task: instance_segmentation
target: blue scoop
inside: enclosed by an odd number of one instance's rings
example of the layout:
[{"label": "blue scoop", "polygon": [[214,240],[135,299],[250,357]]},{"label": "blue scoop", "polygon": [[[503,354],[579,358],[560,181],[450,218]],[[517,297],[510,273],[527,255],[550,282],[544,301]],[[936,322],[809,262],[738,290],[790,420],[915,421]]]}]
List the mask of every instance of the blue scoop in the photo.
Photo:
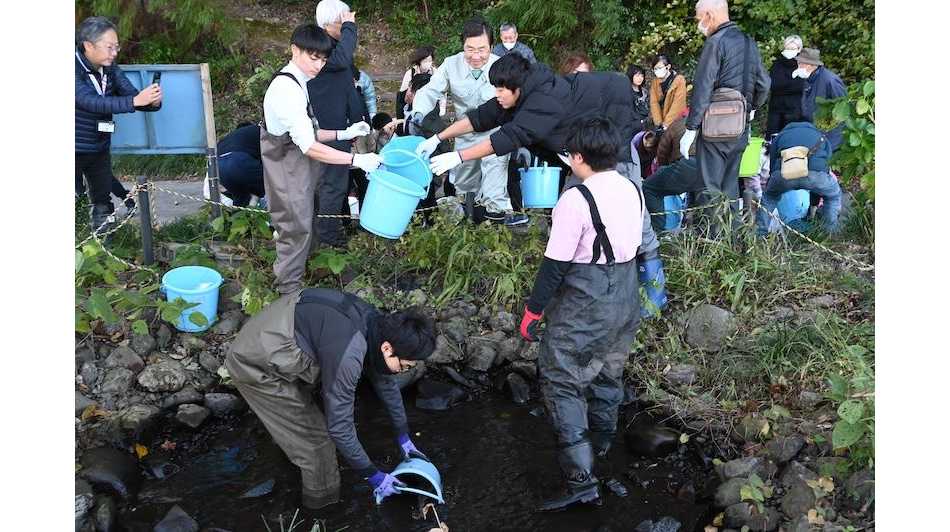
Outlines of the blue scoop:
[{"label": "blue scoop", "polygon": [[[396,486],[396,491],[400,493],[412,493],[425,496],[434,499],[440,504],[445,504],[442,494],[441,475],[432,463],[419,458],[409,458],[398,465],[391,474],[408,485],[404,487]],[[414,478],[409,477],[420,477],[428,483],[431,491],[419,486],[419,482]]]}]

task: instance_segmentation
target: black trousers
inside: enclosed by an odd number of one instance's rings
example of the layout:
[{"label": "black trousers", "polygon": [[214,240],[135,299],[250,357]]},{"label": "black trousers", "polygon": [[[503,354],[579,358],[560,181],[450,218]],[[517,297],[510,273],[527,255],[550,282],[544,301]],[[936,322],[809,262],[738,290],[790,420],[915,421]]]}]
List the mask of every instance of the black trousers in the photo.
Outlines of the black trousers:
[{"label": "black trousers", "polygon": [[[712,142],[704,140],[699,132],[696,141],[696,155],[699,174],[705,186],[706,193],[702,203],[708,204],[724,197],[734,201],[738,196],[738,176],[741,159],[744,150],[748,143],[748,128],[737,140],[723,142]],[[737,203],[732,203],[731,208],[737,213]]]},{"label": "black trousers", "polygon": [[767,116],[767,119],[765,135],[766,140],[768,140],[772,134],[777,134],[788,124],[800,118],[800,111],[788,111],[770,110]]},{"label": "black trousers", "polygon": [[664,196],[686,193],[701,193],[704,189],[704,184],[698,173],[698,165],[695,157],[688,159],[680,158],[672,163],[661,167],[643,183],[643,192],[646,206],[651,214],[651,223],[656,233],[660,233],[665,226],[666,218],[665,214],[656,214],[664,212]]},{"label": "black trousers", "polygon": [[101,152],[87,153],[75,152],[75,193],[80,194],[85,192],[85,186],[82,186],[83,177],[88,185],[89,198],[92,204],[109,204],[111,213],[112,202],[110,196],[112,194],[124,199],[128,192],[115,177],[112,171],[111,160],[111,153],[107,150]]},{"label": "black trousers", "polygon": [[522,191],[521,191],[519,167],[514,157],[509,159],[508,166],[508,176],[507,189],[513,210],[517,212],[523,211]]},{"label": "black trousers", "polygon": [[[333,165],[321,163],[322,172],[318,186],[318,214],[325,215],[338,215],[343,214],[343,207],[347,201],[350,180],[349,173],[349,165]],[[340,218],[318,218],[319,241],[331,245],[338,245],[343,243]]]}]

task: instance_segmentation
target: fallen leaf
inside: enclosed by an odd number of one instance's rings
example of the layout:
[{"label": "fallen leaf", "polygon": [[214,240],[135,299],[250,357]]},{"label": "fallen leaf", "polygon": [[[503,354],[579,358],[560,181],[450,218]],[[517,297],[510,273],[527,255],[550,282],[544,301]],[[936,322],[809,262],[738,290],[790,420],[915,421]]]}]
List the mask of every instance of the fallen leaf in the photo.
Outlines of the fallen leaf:
[{"label": "fallen leaf", "polygon": [[689,441],[689,437],[686,433],[682,433],[680,436],[679,440],[681,444],[685,444]]},{"label": "fallen leaf", "polygon": [[810,509],[807,514],[807,519],[810,524],[820,525],[824,525],[824,520],[823,516],[819,515],[816,509]]},{"label": "fallen leaf", "polygon": [[161,449],[165,450],[170,451],[175,449],[177,445],[176,443],[169,440],[165,440],[161,445]]},{"label": "fallen leaf", "polygon": [[720,513],[716,515],[713,521],[713,525],[716,527],[720,527],[723,526],[724,520],[724,514],[725,513],[721,512]]},{"label": "fallen leaf", "polygon": [[833,479],[829,477],[820,477],[817,482],[818,486],[822,489],[827,493],[832,493],[835,487]]},{"label": "fallen leaf", "polygon": [[101,417],[105,417],[109,415],[109,412],[101,409],[94,405],[88,405],[83,411],[80,417],[80,419],[84,422],[91,419]]},{"label": "fallen leaf", "polygon": [[149,451],[146,447],[138,443],[137,442],[134,446],[135,453],[139,459],[141,459],[148,455]]}]

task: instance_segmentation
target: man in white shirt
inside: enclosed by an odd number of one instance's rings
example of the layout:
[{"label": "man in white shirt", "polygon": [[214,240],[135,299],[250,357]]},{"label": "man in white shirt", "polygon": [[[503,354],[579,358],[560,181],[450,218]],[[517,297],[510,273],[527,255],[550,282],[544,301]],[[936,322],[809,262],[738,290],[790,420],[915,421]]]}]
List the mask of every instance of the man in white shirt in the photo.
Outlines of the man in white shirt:
[{"label": "man in white shirt", "polygon": [[274,268],[278,290],[282,295],[302,288],[307,259],[313,244],[314,198],[319,174],[315,162],[342,165],[353,165],[367,172],[377,169],[381,161],[377,154],[353,154],[332,148],[322,142],[348,140],[370,133],[370,126],[362,121],[343,130],[320,130],[314,117],[306,88],[307,81],[316,76],[325,64],[333,43],[326,31],[313,24],[303,24],[294,30],[291,40],[292,60],[274,76],[265,94],[263,105],[264,123],[261,129],[261,149],[265,189],[272,221],[279,235],[276,244],[277,257]]}]

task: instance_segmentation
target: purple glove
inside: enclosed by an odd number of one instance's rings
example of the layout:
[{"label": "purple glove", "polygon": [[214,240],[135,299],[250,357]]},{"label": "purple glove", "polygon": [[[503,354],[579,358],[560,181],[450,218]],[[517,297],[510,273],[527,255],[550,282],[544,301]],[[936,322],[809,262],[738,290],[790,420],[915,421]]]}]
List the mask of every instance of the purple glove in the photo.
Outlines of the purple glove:
[{"label": "purple glove", "polygon": [[371,484],[377,505],[381,503],[386,497],[399,493],[396,487],[405,487],[406,485],[390,474],[378,471],[367,480]]},{"label": "purple glove", "polygon": [[415,447],[407,434],[403,434],[398,437],[398,442],[402,450],[405,459],[412,458],[419,458],[426,461],[430,461],[424,454]]}]

